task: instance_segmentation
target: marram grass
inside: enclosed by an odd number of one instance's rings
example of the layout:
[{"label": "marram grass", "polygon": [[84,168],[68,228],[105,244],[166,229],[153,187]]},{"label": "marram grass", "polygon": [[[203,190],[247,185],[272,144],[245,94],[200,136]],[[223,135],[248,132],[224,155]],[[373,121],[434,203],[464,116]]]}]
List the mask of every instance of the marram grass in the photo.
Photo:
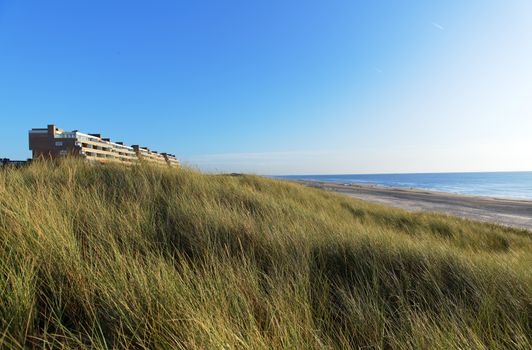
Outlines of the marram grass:
[{"label": "marram grass", "polygon": [[23,169],[0,169],[0,348],[207,349],[323,349],[350,348],[381,349],[529,349],[531,344],[532,298],[532,235],[528,232],[437,215],[414,214],[370,204],[291,183],[252,176],[213,176],[192,171],[150,167],[92,166],[72,159],[58,163],[37,162]]}]

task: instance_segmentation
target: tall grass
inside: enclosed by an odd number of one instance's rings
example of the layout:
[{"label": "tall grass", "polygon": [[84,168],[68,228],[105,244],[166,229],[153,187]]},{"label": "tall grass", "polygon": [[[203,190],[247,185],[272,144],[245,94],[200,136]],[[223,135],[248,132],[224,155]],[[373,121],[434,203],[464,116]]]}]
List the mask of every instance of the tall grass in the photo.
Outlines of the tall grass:
[{"label": "tall grass", "polygon": [[23,169],[0,169],[0,348],[46,348],[289,349],[362,348],[383,349],[529,349],[531,340],[532,301],[532,237],[529,232],[438,215],[414,214],[370,204],[291,183],[250,176],[209,176],[192,171],[149,167],[91,166],[72,159],[56,164],[37,162]]}]

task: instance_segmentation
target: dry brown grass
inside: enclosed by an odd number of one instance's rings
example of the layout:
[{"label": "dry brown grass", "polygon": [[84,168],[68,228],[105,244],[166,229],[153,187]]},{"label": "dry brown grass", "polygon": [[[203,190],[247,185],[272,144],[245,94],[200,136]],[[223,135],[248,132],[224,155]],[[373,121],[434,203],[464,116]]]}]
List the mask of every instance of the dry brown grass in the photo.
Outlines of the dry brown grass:
[{"label": "dry brown grass", "polygon": [[35,163],[24,169],[0,169],[0,346],[4,348],[161,348],[310,349],[367,347],[377,349],[530,349],[532,302],[532,238],[529,232],[435,215],[405,213],[290,183],[251,176],[207,176],[188,170],[142,167],[128,169],[117,166],[94,167],[71,159],[59,164]]}]

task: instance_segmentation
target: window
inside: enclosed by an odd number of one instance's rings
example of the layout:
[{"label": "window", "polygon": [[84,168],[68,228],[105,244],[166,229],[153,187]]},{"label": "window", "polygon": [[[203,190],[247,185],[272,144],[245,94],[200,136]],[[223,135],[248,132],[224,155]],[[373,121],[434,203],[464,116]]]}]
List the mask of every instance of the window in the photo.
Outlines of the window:
[{"label": "window", "polygon": [[63,146],[63,142],[59,141],[57,141],[56,143],[55,141],[55,146]]}]

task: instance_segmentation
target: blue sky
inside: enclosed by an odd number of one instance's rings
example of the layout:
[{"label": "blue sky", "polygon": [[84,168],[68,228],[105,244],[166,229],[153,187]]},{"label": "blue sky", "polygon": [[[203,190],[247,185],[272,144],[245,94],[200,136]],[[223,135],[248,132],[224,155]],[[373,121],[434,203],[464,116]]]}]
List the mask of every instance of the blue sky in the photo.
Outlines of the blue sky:
[{"label": "blue sky", "polygon": [[28,158],[27,130],[53,122],[64,129],[99,132],[110,138],[176,154],[184,162],[207,171],[233,171],[266,174],[299,174],[532,170],[532,0],[502,1],[214,1],[49,1],[0,0],[0,117],[3,126],[0,141],[0,157]]}]

